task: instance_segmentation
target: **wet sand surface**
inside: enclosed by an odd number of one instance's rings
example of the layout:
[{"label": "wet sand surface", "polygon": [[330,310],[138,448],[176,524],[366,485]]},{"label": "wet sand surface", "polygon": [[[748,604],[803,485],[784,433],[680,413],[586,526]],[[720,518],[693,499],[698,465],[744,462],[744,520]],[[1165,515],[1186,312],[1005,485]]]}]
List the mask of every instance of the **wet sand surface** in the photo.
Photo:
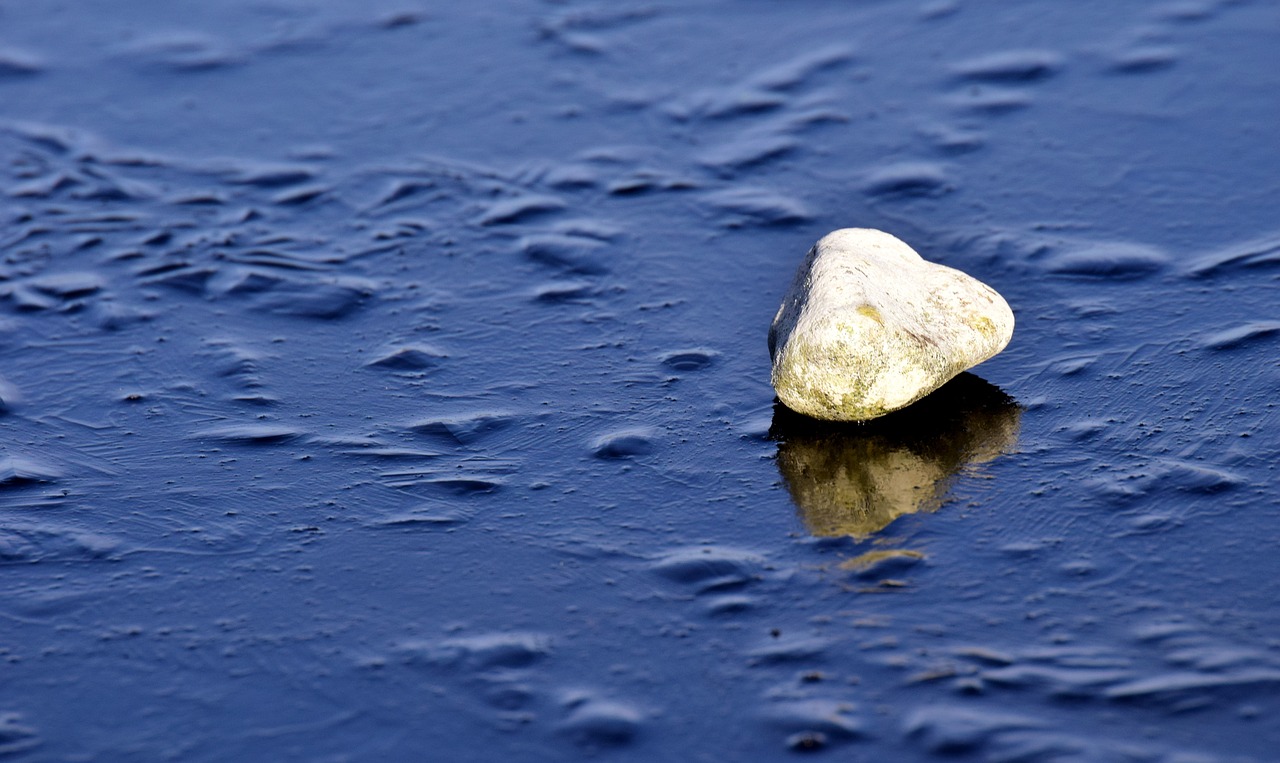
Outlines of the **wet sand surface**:
[{"label": "wet sand surface", "polygon": [[[1280,749],[1280,640],[1276,402],[1280,395],[1280,151],[1280,7],[1270,2],[637,2],[341,3],[286,0],[0,3],[0,660],[0,758],[19,760],[781,761],[806,752],[840,760],[1271,761]],[[914,408],[863,427],[817,426],[774,407],[765,334],[797,264],[821,234],[847,226],[880,228],[999,289],[1019,319],[1009,349]]]}]

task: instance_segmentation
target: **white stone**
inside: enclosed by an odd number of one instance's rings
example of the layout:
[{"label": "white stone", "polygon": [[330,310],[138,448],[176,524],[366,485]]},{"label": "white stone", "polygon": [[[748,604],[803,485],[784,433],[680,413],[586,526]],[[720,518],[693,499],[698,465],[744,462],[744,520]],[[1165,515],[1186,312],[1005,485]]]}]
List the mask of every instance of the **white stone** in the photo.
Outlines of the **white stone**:
[{"label": "white stone", "polygon": [[780,400],[792,410],[820,419],[854,421],[871,419],[914,403],[958,374],[999,353],[1013,337],[1014,317],[1006,301],[992,288],[958,270],[927,261],[897,237],[872,229],[841,229],[826,235],[810,250],[772,324],[769,335],[773,386]]}]

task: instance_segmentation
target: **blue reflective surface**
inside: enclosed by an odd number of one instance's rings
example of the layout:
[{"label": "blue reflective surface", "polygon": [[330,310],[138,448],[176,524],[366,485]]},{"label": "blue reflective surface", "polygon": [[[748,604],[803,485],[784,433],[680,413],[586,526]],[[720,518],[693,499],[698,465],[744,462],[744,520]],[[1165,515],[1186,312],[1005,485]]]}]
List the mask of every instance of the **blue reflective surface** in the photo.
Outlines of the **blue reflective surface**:
[{"label": "blue reflective surface", "polygon": [[[0,659],[0,754],[19,760],[784,760],[806,751],[839,759],[1049,761],[1268,761],[1280,746],[1276,494],[1280,247],[1276,5],[1266,2],[686,2],[341,3],[288,1],[135,2],[0,3]],[[1019,319],[1012,345],[915,415],[868,428],[816,429],[776,411],[768,382],[767,327],[804,251],[825,232],[850,225],[890,230],[930,259],[963,269],[1004,293]]]}]

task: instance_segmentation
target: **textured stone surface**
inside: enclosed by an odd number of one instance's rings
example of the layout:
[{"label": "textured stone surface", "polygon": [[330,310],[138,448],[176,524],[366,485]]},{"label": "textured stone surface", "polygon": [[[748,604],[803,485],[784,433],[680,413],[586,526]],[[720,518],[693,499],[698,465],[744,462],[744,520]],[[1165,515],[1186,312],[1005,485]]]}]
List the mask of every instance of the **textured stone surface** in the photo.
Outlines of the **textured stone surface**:
[{"label": "textured stone surface", "polygon": [[872,419],[915,402],[963,371],[999,353],[1011,339],[1015,316],[997,291],[958,270],[928,262],[897,237],[872,229],[841,229],[826,235],[810,250],[774,320],[769,335],[773,386],[780,400],[791,409],[819,419],[853,421]]}]

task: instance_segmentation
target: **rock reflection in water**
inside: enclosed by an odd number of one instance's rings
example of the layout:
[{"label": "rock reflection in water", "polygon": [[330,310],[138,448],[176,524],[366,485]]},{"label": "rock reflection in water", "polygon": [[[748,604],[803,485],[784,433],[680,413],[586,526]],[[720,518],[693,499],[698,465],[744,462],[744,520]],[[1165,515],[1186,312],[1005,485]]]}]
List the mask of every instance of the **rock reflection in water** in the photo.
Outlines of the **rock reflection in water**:
[{"label": "rock reflection in water", "polygon": [[908,408],[865,423],[823,422],[797,414],[777,403],[769,435],[778,442],[777,465],[806,526],[816,536],[864,536],[875,533],[903,514],[937,510],[947,500],[951,479],[967,466],[988,462],[1016,447],[1022,407],[998,388],[971,374],[963,373],[932,394]]}]

